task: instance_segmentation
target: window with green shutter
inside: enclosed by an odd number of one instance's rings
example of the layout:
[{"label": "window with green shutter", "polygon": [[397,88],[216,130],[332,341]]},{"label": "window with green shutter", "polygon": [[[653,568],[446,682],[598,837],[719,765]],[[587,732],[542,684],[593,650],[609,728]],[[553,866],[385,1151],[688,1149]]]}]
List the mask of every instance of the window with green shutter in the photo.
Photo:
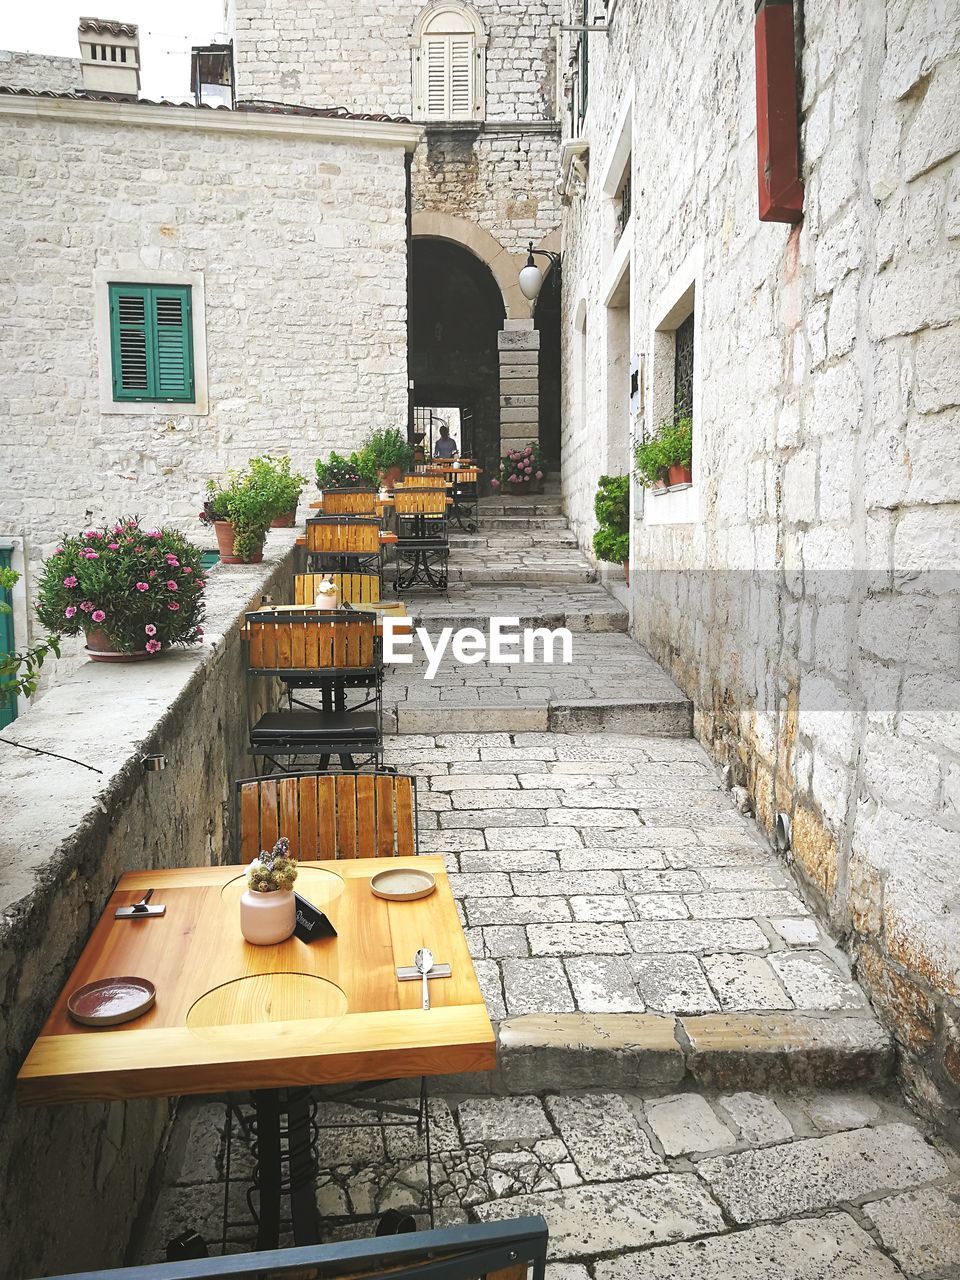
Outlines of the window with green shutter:
[{"label": "window with green shutter", "polygon": [[[0,602],[6,605],[7,609],[0,612],[0,655],[5,656],[14,652],[16,647],[13,627],[12,600],[11,592],[6,588],[0,586]],[[0,684],[0,729],[9,724],[17,717],[17,701],[14,695],[5,691]],[[5,548],[0,548],[0,568],[11,568],[11,552]]]},{"label": "window with green shutter", "polygon": [[193,359],[193,345],[190,286],[166,286],[109,284],[113,398],[117,401],[193,402],[195,398]]}]

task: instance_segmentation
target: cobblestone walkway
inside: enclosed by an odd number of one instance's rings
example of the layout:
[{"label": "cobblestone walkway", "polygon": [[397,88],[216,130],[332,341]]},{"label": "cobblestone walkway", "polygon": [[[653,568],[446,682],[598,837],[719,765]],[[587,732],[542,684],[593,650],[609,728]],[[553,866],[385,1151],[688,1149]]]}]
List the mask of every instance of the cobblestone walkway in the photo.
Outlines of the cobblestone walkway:
[{"label": "cobblestone walkway", "polygon": [[[914,1119],[891,1084],[893,1052],[839,950],[812,914],[788,866],[773,855],[752,820],[738,811],[705,752],[690,737],[689,703],[626,633],[626,614],[591,578],[551,500],[524,509],[489,504],[482,534],[458,541],[449,597],[411,597],[409,605],[429,627],[482,625],[488,615],[518,616],[522,625],[566,625],[574,633],[576,665],[568,669],[444,666],[429,688],[416,667],[391,674],[385,700],[401,733],[388,740],[386,762],[418,776],[421,851],[444,855],[499,1044],[497,1073],[434,1081],[432,1137],[439,1225],[543,1212],[551,1232],[552,1280],[960,1280],[960,1163]],[[410,1208],[425,1222],[426,1160],[413,1130],[399,1130],[321,1095],[319,1201],[327,1240],[372,1233],[371,1220],[389,1208]],[[169,1140],[164,1183],[139,1252],[143,1262],[162,1258],[165,1241],[192,1226],[218,1249],[224,1198],[224,1109],[221,1102],[184,1101]],[[228,1207],[228,1250],[250,1249],[255,1233],[244,1197],[252,1159],[235,1137]]]}]

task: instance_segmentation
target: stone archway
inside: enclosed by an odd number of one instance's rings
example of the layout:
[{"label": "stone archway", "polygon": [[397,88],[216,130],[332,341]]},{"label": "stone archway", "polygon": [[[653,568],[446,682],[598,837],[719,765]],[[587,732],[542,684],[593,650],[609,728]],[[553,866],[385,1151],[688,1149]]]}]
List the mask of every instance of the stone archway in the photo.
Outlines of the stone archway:
[{"label": "stone archway", "polygon": [[518,277],[525,260],[523,255],[510,253],[490,232],[468,220],[437,211],[420,211],[414,213],[412,219],[412,236],[414,240],[425,238],[450,241],[469,251],[486,264],[501,290],[506,320],[522,320],[531,318],[530,304],[520,291]]}]

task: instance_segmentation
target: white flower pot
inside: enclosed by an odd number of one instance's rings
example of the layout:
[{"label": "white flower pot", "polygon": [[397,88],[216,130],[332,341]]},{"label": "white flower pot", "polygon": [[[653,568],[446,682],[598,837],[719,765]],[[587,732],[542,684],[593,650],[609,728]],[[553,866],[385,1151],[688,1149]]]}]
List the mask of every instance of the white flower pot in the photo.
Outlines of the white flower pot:
[{"label": "white flower pot", "polygon": [[332,610],[338,610],[340,602],[338,586],[331,580],[324,579],[317,586],[315,594],[315,604],[323,609]]},{"label": "white flower pot", "polygon": [[248,942],[258,945],[268,945],[280,943],[291,936],[296,926],[295,896],[292,890],[264,892],[247,889],[242,895],[240,901],[240,924],[242,934]]}]

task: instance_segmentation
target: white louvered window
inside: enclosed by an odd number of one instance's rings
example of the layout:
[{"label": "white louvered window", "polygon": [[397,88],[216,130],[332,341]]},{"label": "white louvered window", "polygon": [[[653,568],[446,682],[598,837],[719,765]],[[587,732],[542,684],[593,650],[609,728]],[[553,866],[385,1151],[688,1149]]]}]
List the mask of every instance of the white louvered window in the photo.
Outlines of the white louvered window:
[{"label": "white louvered window", "polygon": [[448,8],[435,5],[424,11],[416,25],[413,38],[414,68],[414,113],[420,119],[453,120],[483,119],[486,37],[477,15],[467,5],[457,4]]}]

